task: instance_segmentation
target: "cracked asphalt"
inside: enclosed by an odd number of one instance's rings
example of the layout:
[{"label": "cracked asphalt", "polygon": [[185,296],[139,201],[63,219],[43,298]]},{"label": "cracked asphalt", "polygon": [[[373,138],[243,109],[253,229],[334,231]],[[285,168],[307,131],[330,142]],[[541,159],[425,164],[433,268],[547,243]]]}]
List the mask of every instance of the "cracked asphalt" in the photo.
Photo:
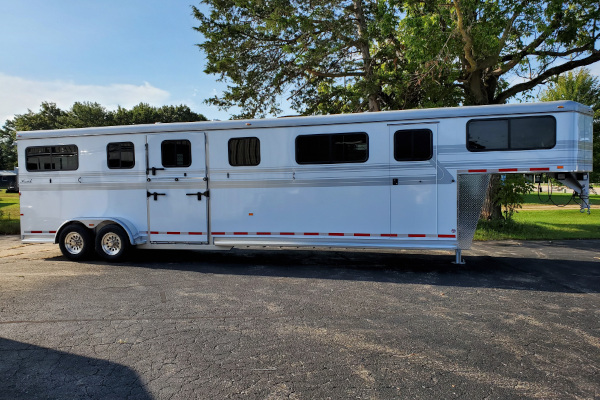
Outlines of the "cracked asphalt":
[{"label": "cracked asphalt", "polygon": [[270,250],[243,249],[227,252],[137,251],[123,264],[110,264],[97,260],[81,263],[66,261],[55,245],[24,245],[14,236],[0,237],[0,399],[479,399],[600,399],[600,241],[528,242],[477,242],[472,250],[464,252],[467,265],[452,265],[453,254],[447,252]]}]

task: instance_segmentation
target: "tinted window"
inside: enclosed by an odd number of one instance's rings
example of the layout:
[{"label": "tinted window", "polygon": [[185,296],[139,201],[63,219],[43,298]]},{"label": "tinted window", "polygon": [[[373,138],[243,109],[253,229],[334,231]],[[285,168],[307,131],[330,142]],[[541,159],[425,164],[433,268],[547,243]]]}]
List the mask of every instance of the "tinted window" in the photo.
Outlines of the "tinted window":
[{"label": "tinted window", "polygon": [[133,168],[135,164],[134,151],[134,146],[132,142],[117,142],[113,143],[109,143],[107,146],[107,162],[108,168],[113,169],[126,169]]},{"label": "tinted window", "polygon": [[433,135],[431,130],[425,129],[420,129],[416,130],[401,130],[394,133],[394,158],[398,161],[422,161],[431,159],[433,155]]},{"label": "tinted window", "polygon": [[479,121],[472,121],[468,123],[469,137],[468,142],[469,150],[498,150],[507,149],[509,141],[508,138],[509,127],[508,120],[492,120],[488,121],[483,120]]},{"label": "tinted window", "polygon": [[512,149],[546,149],[554,147],[556,142],[556,120],[552,117],[538,117],[534,118],[518,118],[510,120],[510,144]]},{"label": "tinted window", "polygon": [[162,165],[167,168],[184,167],[189,167],[191,164],[191,144],[189,140],[164,140],[161,145],[161,157]]},{"label": "tinted window", "polygon": [[58,146],[38,146],[26,148],[26,169],[29,171],[59,171],[78,170],[78,149],[76,145],[60,145]]},{"label": "tinted window", "polygon": [[364,162],[368,160],[368,137],[366,133],[345,133],[341,134],[330,134],[304,135],[296,137],[296,160],[298,164],[322,164],[341,163]]},{"label": "tinted window", "polygon": [[554,147],[556,143],[556,122],[553,116],[543,116],[541,117],[527,117],[496,119],[476,120],[469,121],[467,125],[467,147],[469,151],[519,150],[548,149]]},{"label": "tinted window", "polygon": [[254,137],[249,137],[247,138],[234,138],[229,140],[228,145],[228,152],[229,162],[231,166],[255,166],[260,164],[260,142],[258,138]]}]

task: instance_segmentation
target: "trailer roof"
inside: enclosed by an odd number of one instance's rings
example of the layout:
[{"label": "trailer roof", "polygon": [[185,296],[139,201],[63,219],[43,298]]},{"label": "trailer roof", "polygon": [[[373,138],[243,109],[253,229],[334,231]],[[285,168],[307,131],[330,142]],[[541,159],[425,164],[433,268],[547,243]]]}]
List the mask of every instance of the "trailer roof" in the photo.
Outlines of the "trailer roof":
[{"label": "trailer roof", "polygon": [[87,136],[122,134],[206,131],[242,129],[258,129],[284,127],[309,126],[379,122],[399,122],[464,117],[479,117],[501,115],[514,115],[540,113],[576,112],[593,115],[592,108],[573,101],[557,101],[552,102],[517,104],[472,106],[426,109],[418,109],[364,113],[300,117],[292,117],[246,120],[216,121],[209,121],[178,123],[165,123],[68,129],[53,130],[23,131],[17,132],[17,140],[58,137]]}]

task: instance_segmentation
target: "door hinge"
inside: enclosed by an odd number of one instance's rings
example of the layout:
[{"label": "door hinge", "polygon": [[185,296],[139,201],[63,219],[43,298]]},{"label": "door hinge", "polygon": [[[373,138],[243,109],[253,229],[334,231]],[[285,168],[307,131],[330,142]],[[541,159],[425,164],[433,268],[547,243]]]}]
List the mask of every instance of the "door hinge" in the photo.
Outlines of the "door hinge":
[{"label": "door hinge", "polygon": [[156,202],[159,195],[160,196],[164,196],[167,194],[163,193],[159,193],[155,192],[151,193],[152,192],[147,192],[147,198],[152,197],[153,197]]}]

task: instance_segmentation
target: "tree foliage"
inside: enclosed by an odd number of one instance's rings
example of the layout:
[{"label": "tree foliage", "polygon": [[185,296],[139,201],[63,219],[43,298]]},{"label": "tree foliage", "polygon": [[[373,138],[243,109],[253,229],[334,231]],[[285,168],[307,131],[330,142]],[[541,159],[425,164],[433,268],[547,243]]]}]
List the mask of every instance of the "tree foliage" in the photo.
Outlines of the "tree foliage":
[{"label": "tree foliage", "polygon": [[522,205],[525,199],[525,195],[534,189],[534,185],[526,179],[524,175],[520,174],[511,174],[504,176],[504,179],[500,179],[498,192],[496,192],[494,201],[501,205],[503,216],[506,221],[511,220],[518,208],[522,208]]},{"label": "tree foliage", "polygon": [[43,102],[38,113],[28,109],[27,113],[17,115],[12,119],[6,121],[4,125],[0,130],[0,169],[13,169],[17,162],[15,143],[15,135],[17,131],[41,130],[103,126],[161,123],[202,121],[207,119],[202,115],[192,111],[186,105],[154,107],[144,103],[140,103],[129,110],[121,107],[114,111],[109,110],[97,103],[87,102],[77,102],[68,110],[61,110],[55,103]]},{"label": "tree foliage", "polygon": [[544,101],[563,100],[572,100],[592,107],[594,111],[593,140],[593,167],[594,171],[590,177],[591,181],[595,183],[600,182],[600,78],[592,75],[588,69],[583,68],[578,70],[566,73],[552,79],[547,89],[541,93],[540,100]]},{"label": "tree foliage", "polygon": [[233,117],[255,117],[278,113],[281,96],[288,96],[293,108],[304,114],[350,112],[466,104],[497,104],[530,90],[556,75],[600,60],[600,52],[593,47],[600,36],[600,9],[594,0],[545,1],[511,0],[480,1],[476,0],[336,0],[201,0],[210,9],[206,13],[194,7],[194,14],[201,24],[196,28],[206,39],[199,46],[207,55],[206,73],[215,74],[229,84],[222,96],[208,99],[209,103],[225,108],[239,106],[243,112]]}]

